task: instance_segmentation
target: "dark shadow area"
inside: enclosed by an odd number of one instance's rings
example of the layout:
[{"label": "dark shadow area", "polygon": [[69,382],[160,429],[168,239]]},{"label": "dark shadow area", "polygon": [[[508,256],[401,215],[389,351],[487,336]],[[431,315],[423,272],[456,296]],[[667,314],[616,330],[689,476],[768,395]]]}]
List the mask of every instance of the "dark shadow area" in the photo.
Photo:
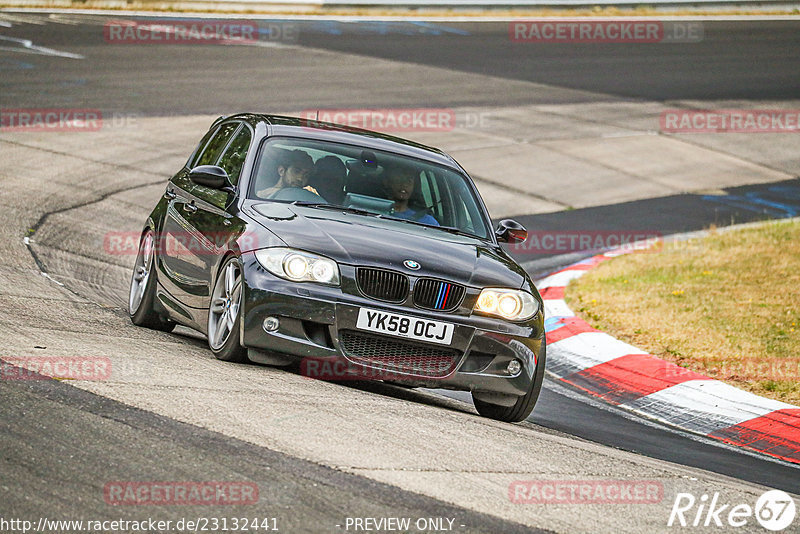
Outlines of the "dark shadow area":
[{"label": "dark shadow area", "polygon": [[[645,424],[641,419],[622,417],[619,412],[602,409],[559,392],[557,388],[572,391],[580,397],[586,394],[560,382],[556,387],[550,378],[546,378],[539,399],[533,412],[523,424],[533,424],[537,431],[568,436],[665,461],[709,471],[790,492],[800,494],[800,466],[779,463],[724,447],[712,440],[689,436],[656,424]],[[435,390],[435,393],[467,404],[471,402],[468,393]],[[674,490],[683,491],[678,484]]]},{"label": "dark shadow area", "polygon": [[[800,495],[800,466],[779,463],[724,447],[709,439],[695,438],[655,424],[646,424],[638,419],[619,416],[619,412],[601,409],[554,390],[552,379],[546,378],[536,407],[524,424],[533,424],[538,431],[550,431],[556,435],[564,435],[674,463],[705,470],[790,492]],[[434,392],[465,403],[470,402],[468,393],[437,390]],[[558,383],[561,388],[575,392],[579,396],[585,396],[584,392],[577,390],[566,384]],[[675,491],[681,491],[680,486],[676,486]]]},{"label": "dark shadow area", "polygon": [[[0,91],[15,108],[82,107],[104,110],[106,114],[171,115],[320,108],[505,106],[613,101],[617,98],[658,100],[707,99],[775,100],[798,99],[800,20],[774,21],[704,21],[702,40],[688,43],[517,43],[510,40],[508,22],[480,23],[278,21],[247,16],[259,26],[259,40],[268,46],[272,40],[278,47],[204,45],[123,45],[104,42],[103,21],[87,18],[86,24],[17,24],[1,30],[2,35],[85,56],[82,60],[6,51],[0,53]],[[381,71],[372,73],[354,57],[324,57],[326,72],[313,54],[299,53],[280,45],[297,45],[404,62],[407,82],[401,87]],[[463,77],[454,76],[451,86],[416,73],[414,64],[547,85],[532,88],[482,80],[482,87],[465,88],[458,85]],[[196,73],[207,73],[199,84]],[[292,27],[289,40],[282,32]],[[563,88],[590,92],[580,94]]]},{"label": "dark shadow area", "polygon": [[[532,235],[525,243],[506,247],[510,254],[520,263],[528,263],[567,253],[585,252],[587,256],[593,251],[565,242],[565,246],[559,247],[551,240],[552,247],[547,247],[541,237],[546,234],[567,235],[586,233],[594,237],[598,235],[607,239],[610,235],[621,238],[632,235],[653,235],[665,237],[674,234],[761,220],[786,218],[800,215],[800,178],[780,182],[727,188],[724,195],[683,194],[580,209],[533,215],[520,215],[513,218],[525,226]],[[534,235],[540,238],[539,247],[534,240]]]},{"label": "dark shadow area", "polygon": [[[749,21],[703,21],[700,38],[695,42],[623,43],[551,43],[511,42],[508,22],[451,24],[379,22],[348,24],[332,21],[300,22],[299,42],[303,45],[538,83],[627,97],[662,101],[670,99],[797,99],[800,64],[797,60],[797,51],[800,47],[800,21]],[[552,94],[539,103],[565,102],[563,95]]]},{"label": "dark shadow area", "polygon": [[[745,454],[701,440],[690,439],[669,429],[648,425],[620,416],[613,412],[597,408],[556,392],[552,388],[544,387],[534,412],[527,420],[536,424],[595,442],[654,458],[711,471],[736,478],[795,493],[800,495],[800,466],[794,467]],[[678,485],[675,490],[682,491]]]}]

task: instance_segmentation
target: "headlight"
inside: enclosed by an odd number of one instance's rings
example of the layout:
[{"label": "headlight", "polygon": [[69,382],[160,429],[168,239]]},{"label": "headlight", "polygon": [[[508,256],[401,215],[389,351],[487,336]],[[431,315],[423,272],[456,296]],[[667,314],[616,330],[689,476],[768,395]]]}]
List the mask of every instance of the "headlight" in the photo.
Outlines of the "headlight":
[{"label": "headlight", "polygon": [[497,288],[485,288],[481,292],[474,307],[474,311],[497,316],[514,321],[526,320],[534,316],[539,309],[538,301],[529,293],[520,290]]},{"label": "headlight", "polygon": [[340,281],[339,269],[336,262],[328,258],[289,248],[275,247],[255,251],[256,258],[261,265],[274,275],[293,281],[302,282],[308,281],[331,285],[339,285]]}]

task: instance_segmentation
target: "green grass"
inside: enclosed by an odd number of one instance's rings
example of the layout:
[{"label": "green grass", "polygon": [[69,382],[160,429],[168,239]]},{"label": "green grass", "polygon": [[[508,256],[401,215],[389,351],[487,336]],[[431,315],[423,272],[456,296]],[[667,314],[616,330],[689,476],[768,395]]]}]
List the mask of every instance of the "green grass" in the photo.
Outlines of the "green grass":
[{"label": "green grass", "polygon": [[632,254],[607,261],[567,287],[566,300],[575,311],[593,326],[666,360],[758,394],[800,405],[800,221],[770,223],[762,226],[727,232],[714,232],[707,238],[665,246],[657,251]]}]

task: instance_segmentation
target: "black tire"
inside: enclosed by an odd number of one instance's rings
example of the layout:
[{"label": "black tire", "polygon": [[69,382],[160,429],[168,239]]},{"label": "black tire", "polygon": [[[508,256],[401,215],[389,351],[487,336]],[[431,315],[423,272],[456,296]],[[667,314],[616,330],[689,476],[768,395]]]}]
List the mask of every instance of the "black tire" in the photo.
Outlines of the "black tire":
[{"label": "black tire", "polygon": [[[175,327],[176,323],[159,314],[155,307],[157,280],[157,274],[154,267],[155,263],[155,239],[153,231],[148,228],[141,237],[129,293],[129,315],[133,324],[139,326],[170,333]],[[149,237],[151,248],[146,258],[144,248]],[[142,268],[146,269],[146,280],[141,288]],[[134,290],[142,290],[141,299],[134,298]]]},{"label": "black tire", "polygon": [[543,335],[541,349],[537,363],[535,374],[529,392],[522,396],[511,406],[502,406],[482,401],[473,397],[473,402],[477,411],[481,416],[505,422],[515,423],[525,420],[533,410],[538,399],[541,389],[543,381],[546,361],[546,339]]},{"label": "black tire", "polygon": [[[243,294],[243,287],[244,283],[241,264],[236,257],[232,256],[223,262],[216,279],[209,304],[209,314],[208,337],[209,348],[218,360],[236,363],[243,363],[248,361],[246,348],[241,345],[239,332],[242,312]],[[239,294],[232,326],[229,328],[222,344],[215,346],[212,336],[214,331],[211,324],[212,320],[217,320],[212,309],[216,297],[221,289],[220,284],[225,284],[226,273],[231,265],[239,271]]]}]

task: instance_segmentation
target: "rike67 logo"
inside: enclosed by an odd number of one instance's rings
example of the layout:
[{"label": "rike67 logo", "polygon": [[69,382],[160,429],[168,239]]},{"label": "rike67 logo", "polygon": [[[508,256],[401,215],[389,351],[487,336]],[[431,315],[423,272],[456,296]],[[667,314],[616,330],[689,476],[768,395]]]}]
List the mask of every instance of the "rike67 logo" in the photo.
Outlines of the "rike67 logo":
[{"label": "rike67 logo", "polygon": [[782,531],[792,525],[796,514],[796,505],[791,496],[781,490],[770,490],[761,495],[757,500],[754,507],[744,503],[735,504],[723,502],[720,498],[720,494],[716,491],[711,497],[704,493],[699,499],[689,493],[677,493],[667,524],[670,527],[742,527],[749,524],[753,518],[764,528],[771,531]]}]

